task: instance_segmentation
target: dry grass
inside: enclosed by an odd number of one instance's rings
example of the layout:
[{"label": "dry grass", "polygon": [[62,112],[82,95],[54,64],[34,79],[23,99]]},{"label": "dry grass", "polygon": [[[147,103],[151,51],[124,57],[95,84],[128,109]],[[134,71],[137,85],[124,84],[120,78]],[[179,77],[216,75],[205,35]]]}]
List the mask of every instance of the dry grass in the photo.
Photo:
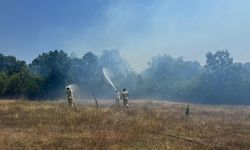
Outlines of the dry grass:
[{"label": "dry grass", "polygon": [[[0,101],[0,149],[115,149],[150,149],[148,150],[160,149],[250,149],[250,107],[240,106],[216,106],[194,105],[190,106],[191,113],[188,119],[185,115],[185,109],[186,105],[182,104],[146,102],[133,102],[129,110],[114,106],[103,105],[97,110],[93,105],[89,105],[80,104],[79,113],[67,108],[65,103],[61,102],[41,102],[9,101]],[[172,135],[200,143],[199,144],[170,136]]]}]

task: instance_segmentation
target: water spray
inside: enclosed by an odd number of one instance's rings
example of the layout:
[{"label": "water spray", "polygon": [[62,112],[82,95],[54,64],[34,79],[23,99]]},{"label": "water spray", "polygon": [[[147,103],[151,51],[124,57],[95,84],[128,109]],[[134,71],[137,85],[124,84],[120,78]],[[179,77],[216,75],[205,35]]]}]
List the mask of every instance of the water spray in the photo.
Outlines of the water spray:
[{"label": "water spray", "polygon": [[113,83],[109,77],[109,73],[106,68],[103,68],[102,70],[104,75],[106,79],[115,91],[118,91],[116,87],[115,87]]}]

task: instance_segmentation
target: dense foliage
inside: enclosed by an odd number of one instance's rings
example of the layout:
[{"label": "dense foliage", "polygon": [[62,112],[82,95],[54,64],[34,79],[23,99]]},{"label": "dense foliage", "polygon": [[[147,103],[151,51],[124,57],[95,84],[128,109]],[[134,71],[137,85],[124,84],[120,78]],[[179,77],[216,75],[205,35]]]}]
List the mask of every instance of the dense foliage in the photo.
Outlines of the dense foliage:
[{"label": "dense foliage", "polygon": [[119,51],[115,50],[104,50],[100,56],[98,56],[91,52],[86,53],[81,58],[68,56],[68,54],[61,50],[55,50],[40,55],[29,64],[24,61],[17,60],[14,56],[5,56],[0,53],[0,98],[12,98],[43,99],[56,99],[65,96],[65,86],[72,84],[78,85],[81,96],[94,94],[100,97],[113,97],[114,91],[105,79],[102,72],[102,68],[108,69],[110,77],[119,90],[126,88],[128,89],[132,98],[142,98],[169,99],[179,101],[186,101],[198,103],[223,104],[250,104],[250,63],[234,63],[233,59],[230,55],[228,51],[218,51],[215,53],[208,52],[206,55],[207,60],[203,68],[198,62],[192,61],[185,61],[181,58],[176,58],[166,55],[161,55],[152,58],[146,69],[139,74],[133,71],[126,60],[120,56]]}]

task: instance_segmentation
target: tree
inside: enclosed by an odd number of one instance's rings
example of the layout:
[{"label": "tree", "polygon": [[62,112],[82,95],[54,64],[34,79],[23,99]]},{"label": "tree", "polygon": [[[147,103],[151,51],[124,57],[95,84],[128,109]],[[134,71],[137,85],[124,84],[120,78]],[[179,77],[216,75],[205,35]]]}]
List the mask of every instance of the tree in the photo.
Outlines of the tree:
[{"label": "tree", "polygon": [[26,61],[22,61],[18,60],[13,56],[5,56],[2,54],[0,54],[0,96],[11,97],[18,97],[22,95],[23,95],[23,90],[25,86],[26,76],[25,77],[25,72],[27,72],[28,68],[25,62]]},{"label": "tree", "polygon": [[43,92],[42,94],[43,89],[41,88],[43,88],[44,80],[40,77],[30,73],[29,72],[26,76],[26,80],[25,85],[23,92],[25,96],[29,99],[40,99],[44,97]]},{"label": "tree", "polygon": [[246,69],[249,73],[250,71],[250,62],[248,62],[243,65],[244,69]]},{"label": "tree", "polygon": [[4,72],[8,75],[13,75],[11,74],[17,73],[27,68],[25,61],[22,61],[18,60],[13,56],[5,56],[2,54],[0,54],[0,71]]},{"label": "tree", "polygon": [[229,53],[226,49],[225,51],[218,51],[214,54],[213,54],[210,52],[207,53],[206,56],[207,57],[206,64],[204,67],[206,70],[206,71],[214,73],[217,72],[221,72],[221,71],[226,69],[230,67],[232,64],[233,66],[233,58],[229,56],[231,55]]},{"label": "tree", "polygon": [[192,90],[193,96],[192,98],[200,101],[204,103],[221,104],[240,104],[248,103],[247,100],[250,95],[248,93],[248,86],[245,81],[245,77],[246,71],[241,63],[234,63],[233,60],[228,51],[218,51],[214,54],[210,52],[206,54],[207,59],[206,64],[204,67],[205,71],[200,77],[196,83]]},{"label": "tree", "polygon": [[152,58],[152,62],[149,62],[149,66],[144,72],[142,75],[144,77],[145,83],[145,92],[156,97],[161,98],[165,98],[180,99],[185,97],[185,89],[187,85],[188,84],[195,78],[201,74],[201,67],[199,63],[197,62],[185,61],[184,62],[182,58],[172,58],[171,56],[165,55],[159,55],[159,56]]},{"label": "tree", "polygon": [[26,83],[28,79],[27,76],[28,73],[27,70],[25,71],[23,71],[10,75],[8,80],[7,85],[6,95],[8,95],[10,97],[18,97],[22,96],[21,97],[25,96],[24,94],[24,90],[26,87]]},{"label": "tree", "polygon": [[72,58],[70,67],[69,71],[70,75],[69,74],[70,82],[72,83],[76,83],[81,87],[83,91],[86,91],[90,93],[94,92],[97,88],[98,90],[98,83],[101,71],[101,70],[98,63],[98,57],[91,52],[86,52],[82,58],[76,58],[78,57]]},{"label": "tree", "polygon": [[64,51],[60,50],[61,51],[56,50],[55,51],[51,51],[47,53],[42,53],[44,54],[40,55],[35,59],[32,62],[29,66],[32,72],[36,75],[40,77],[41,77],[44,82],[43,84],[42,91],[46,97],[51,98],[56,98],[61,95],[64,91],[66,89],[64,89],[68,81],[68,73],[70,66],[70,60],[66,53]]},{"label": "tree", "polygon": [[1,71],[0,74],[0,95],[1,97],[4,96],[7,88],[7,78],[8,80],[6,73],[5,73]]}]

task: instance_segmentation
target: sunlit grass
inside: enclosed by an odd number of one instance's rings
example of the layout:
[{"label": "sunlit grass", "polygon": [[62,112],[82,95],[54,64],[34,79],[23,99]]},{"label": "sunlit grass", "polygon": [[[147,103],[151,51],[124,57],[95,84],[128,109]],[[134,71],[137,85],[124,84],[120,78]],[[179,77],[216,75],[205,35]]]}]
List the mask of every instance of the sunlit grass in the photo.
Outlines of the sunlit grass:
[{"label": "sunlit grass", "polygon": [[[78,105],[79,113],[68,108],[65,102],[37,102],[15,101],[0,101],[0,149],[96,149],[184,149],[250,149],[250,107],[242,106],[217,106],[195,105],[190,105],[190,117],[185,116],[185,112],[186,104],[162,103],[156,103],[151,101],[135,102],[130,103],[131,109],[127,110],[117,106],[104,104],[97,110],[94,105],[88,104],[84,104]],[[182,139],[178,139],[178,137],[190,140],[186,141]],[[174,138],[168,135],[174,135]]]}]

